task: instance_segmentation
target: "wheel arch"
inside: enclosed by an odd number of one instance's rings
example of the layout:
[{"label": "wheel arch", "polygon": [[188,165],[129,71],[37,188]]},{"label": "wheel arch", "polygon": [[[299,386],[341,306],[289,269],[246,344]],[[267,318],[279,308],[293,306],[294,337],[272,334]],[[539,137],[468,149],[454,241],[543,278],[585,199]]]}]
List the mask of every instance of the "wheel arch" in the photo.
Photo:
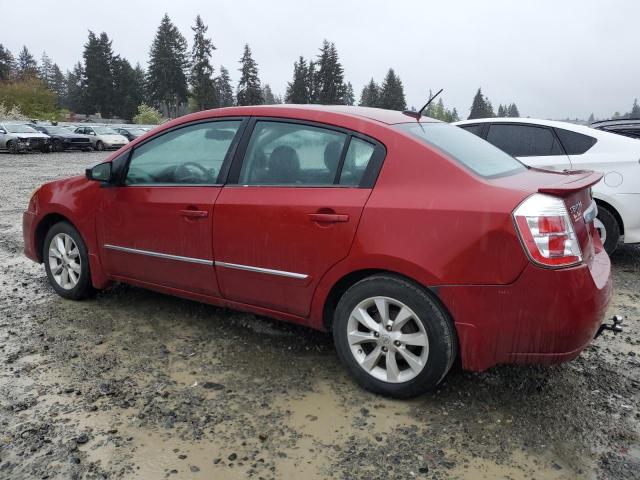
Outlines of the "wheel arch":
[{"label": "wheel arch", "polygon": [[425,291],[431,298],[442,310],[452,323],[455,332],[455,323],[451,313],[438,296],[437,291],[437,287],[433,288],[426,286],[417,280],[405,274],[386,269],[378,268],[366,268],[349,272],[338,279],[331,287],[324,301],[322,312],[322,325],[325,331],[332,331],[333,314],[342,295],[352,286],[365,278],[375,275],[387,275],[402,279]]},{"label": "wheel arch", "polygon": [[595,201],[598,207],[602,207],[607,209],[614,217],[619,226],[620,230],[620,235],[624,235],[624,224],[623,220],[621,216],[615,207],[608,202],[598,197],[594,197],[594,201]]},{"label": "wheel arch", "polygon": [[[45,215],[39,222],[35,231],[35,237],[36,253],[40,262],[43,261],[44,240],[50,228],[57,223],[62,222],[70,223],[82,236],[82,234],[68,217],[57,212],[53,212]],[[86,239],[83,239],[86,245]]]}]

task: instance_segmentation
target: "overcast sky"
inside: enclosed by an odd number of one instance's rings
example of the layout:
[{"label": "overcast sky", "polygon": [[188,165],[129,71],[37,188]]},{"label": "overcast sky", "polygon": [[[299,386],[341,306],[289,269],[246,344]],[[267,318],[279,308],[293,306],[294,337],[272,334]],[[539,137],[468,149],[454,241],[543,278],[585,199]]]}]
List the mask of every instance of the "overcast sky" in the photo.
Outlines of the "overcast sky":
[{"label": "overcast sky", "polygon": [[393,67],[404,83],[408,105],[422,106],[429,90],[442,88],[445,105],[457,108],[462,118],[468,114],[473,95],[480,85],[496,109],[499,103],[516,102],[522,115],[543,118],[586,117],[592,112],[599,118],[609,117],[614,111],[629,112],[634,98],[640,97],[640,40],[639,33],[640,2],[634,0],[620,1],[573,0],[395,1],[383,0],[351,1],[247,0],[205,1],[198,0],[18,1],[2,0],[0,7],[0,42],[16,55],[25,44],[38,59],[44,50],[65,71],[81,58],[88,31],[106,32],[113,41],[114,52],[146,67],[149,47],[163,14],[167,12],[191,45],[194,17],[200,13],[217,48],[212,64],[224,64],[236,83],[238,63],[244,43],[249,43],[259,66],[261,81],[270,84],[275,94],[284,94],[297,56],[315,57],[324,37],[336,44],[347,80],[352,82],[358,99],[362,86],[372,77],[380,82],[389,67]]}]

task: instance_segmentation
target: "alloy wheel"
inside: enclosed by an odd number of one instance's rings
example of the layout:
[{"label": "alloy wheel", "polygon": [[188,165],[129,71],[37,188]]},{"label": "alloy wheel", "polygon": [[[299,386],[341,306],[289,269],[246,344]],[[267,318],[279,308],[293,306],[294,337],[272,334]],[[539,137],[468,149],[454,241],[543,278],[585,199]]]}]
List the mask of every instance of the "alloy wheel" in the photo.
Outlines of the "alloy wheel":
[{"label": "alloy wheel", "polygon": [[49,265],[52,276],[58,285],[64,289],[69,290],[73,289],[78,283],[82,269],[82,264],[79,249],[72,237],[64,233],[59,233],[52,238],[49,247]]},{"label": "alloy wheel", "polygon": [[347,338],[352,355],[363,370],[376,379],[391,383],[398,383],[410,381],[420,374],[426,365],[429,354],[429,342],[427,333],[421,320],[408,306],[397,300],[387,297],[371,297],[360,302],[351,312],[347,325]]}]

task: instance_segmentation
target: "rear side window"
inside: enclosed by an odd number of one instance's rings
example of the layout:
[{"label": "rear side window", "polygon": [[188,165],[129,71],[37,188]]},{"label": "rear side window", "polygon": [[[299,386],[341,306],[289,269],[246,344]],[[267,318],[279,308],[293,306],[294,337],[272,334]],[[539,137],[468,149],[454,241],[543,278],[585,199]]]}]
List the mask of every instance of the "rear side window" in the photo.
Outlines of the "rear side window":
[{"label": "rear side window", "polygon": [[375,152],[375,146],[366,141],[353,137],[352,136],[341,173],[339,184],[343,185],[356,186],[360,185],[363,176]]},{"label": "rear side window", "polygon": [[462,128],[466,131],[474,134],[480,137],[482,133],[482,125],[464,125],[459,127]]},{"label": "rear side window", "polygon": [[[334,185],[347,135],[333,130],[302,124],[268,121],[258,121],[255,126],[244,159],[238,183],[246,185],[312,185],[317,186]],[[352,166],[355,175],[355,161]]]},{"label": "rear side window", "polygon": [[579,155],[586,152],[597,142],[596,138],[590,136],[575,132],[559,128],[554,128],[563,145],[565,150],[568,155]]},{"label": "rear side window", "polygon": [[492,124],[489,129],[486,140],[514,157],[542,156],[563,155],[564,153],[552,130],[548,128],[526,125],[502,124]]},{"label": "rear side window", "polygon": [[458,127],[442,123],[424,124],[415,122],[396,125],[399,129],[442,151],[480,176],[488,178],[502,176],[519,172],[527,169],[524,165],[511,156],[475,135],[469,133]]}]

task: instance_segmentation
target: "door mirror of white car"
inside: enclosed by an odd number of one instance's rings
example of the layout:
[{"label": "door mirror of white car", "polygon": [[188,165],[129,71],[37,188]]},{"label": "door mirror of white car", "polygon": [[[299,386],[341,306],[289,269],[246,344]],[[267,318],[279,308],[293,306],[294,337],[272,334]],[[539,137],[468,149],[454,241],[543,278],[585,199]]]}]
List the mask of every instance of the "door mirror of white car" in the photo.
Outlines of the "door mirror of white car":
[{"label": "door mirror of white car", "polygon": [[90,180],[104,182],[108,182],[111,180],[112,166],[111,162],[105,162],[107,163],[102,163],[95,166],[86,170],[86,178]]},{"label": "door mirror of white car", "polygon": [[0,134],[5,134],[7,133],[6,130],[5,130],[2,128],[0,128]]}]

